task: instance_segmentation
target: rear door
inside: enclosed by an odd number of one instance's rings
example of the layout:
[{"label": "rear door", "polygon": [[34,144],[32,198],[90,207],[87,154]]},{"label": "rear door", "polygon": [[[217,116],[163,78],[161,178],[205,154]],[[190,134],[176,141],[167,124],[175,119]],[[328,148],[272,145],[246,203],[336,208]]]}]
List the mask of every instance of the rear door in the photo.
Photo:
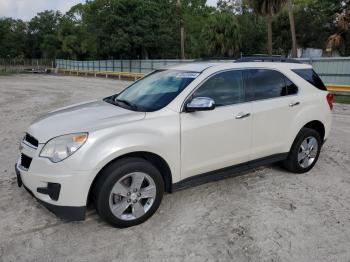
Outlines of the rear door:
[{"label": "rear door", "polygon": [[182,179],[233,165],[240,163],[249,161],[250,154],[251,132],[251,103],[245,103],[245,91],[243,81],[243,72],[239,70],[232,70],[219,73],[211,77],[196,90],[188,101],[195,97],[207,97],[212,98],[215,102],[216,108],[210,111],[186,112],[181,113],[181,161]]},{"label": "rear door", "polygon": [[251,69],[245,71],[245,81],[247,90],[249,94],[249,99],[252,103],[252,159],[257,159],[280,153],[284,153],[289,151],[290,143],[291,127],[295,122],[294,120],[300,108],[300,102],[297,94],[298,90],[296,86],[286,77],[281,73],[275,70],[267,69]]}]

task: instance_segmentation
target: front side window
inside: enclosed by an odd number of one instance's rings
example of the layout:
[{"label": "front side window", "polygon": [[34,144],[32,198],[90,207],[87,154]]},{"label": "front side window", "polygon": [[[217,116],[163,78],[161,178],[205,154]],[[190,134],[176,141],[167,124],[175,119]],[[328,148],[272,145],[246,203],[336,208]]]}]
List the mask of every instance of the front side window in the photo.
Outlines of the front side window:
[{"label": "front side window", "polygon": [[199,87],[194,93],[192,97],[208,97],[213,99],[216,106],[222,106],[240,103],[240,102],[244,102],[245,95],[244,94],[244,90],[242,72],[243,71],[236,70],[232,71],[228,71],[216,74]]},{"label": "front side window", "polygon": [[279,97],[287,95],[287,90],[284,75],[278,72],[273,70],[263,69],[251,69],[246,71],[246,75],[245,79],[246,85],[249,95],[249,100],[259,100]]},{"label": "front side window", "polygon": [[166,106],[201,73],[176,70],[158,70],[136,82],[127,88],[118,95],[107,99],[106,101],[131,110],[149,112],[158,110]]}]

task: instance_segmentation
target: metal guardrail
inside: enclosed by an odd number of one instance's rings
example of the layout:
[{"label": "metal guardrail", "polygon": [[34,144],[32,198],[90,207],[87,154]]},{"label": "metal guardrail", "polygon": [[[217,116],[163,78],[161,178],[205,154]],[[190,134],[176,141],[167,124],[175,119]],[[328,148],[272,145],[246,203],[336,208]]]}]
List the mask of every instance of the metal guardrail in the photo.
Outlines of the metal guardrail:
[{"label": "metal guardrail", "polygon": [[350,85],[340,85],[328,84],[326,85],[327,89],[328,90],[332,92],[350,92]]},{"label": "metal guardrail", "polygon": [[116,77],[120,80],[126,78],[130,78],[136,80],[144,76],[144,74],[143,73],[131,72],[122,72],[106,71],[86,70],[63,69],[56,69],[52,68],[51,71],[55,71],[58,73],[80,76],[95,76],[93,77],[101,76],[106,78],[111,77]]}]

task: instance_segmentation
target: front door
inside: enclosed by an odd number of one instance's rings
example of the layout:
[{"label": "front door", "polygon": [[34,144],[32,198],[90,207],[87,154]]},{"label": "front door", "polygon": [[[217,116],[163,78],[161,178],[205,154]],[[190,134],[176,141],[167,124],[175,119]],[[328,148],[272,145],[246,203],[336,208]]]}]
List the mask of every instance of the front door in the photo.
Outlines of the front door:
[{"label": "front door", "polygon": [[216,109],[209,111],[185,112],[181,113],[181,173],[182,179],[215,170],[250,161],[251,130],[251,103],[245,103],[245,91],[243,81],[243,72],[239,70],[233,70],[218,73],[211,77],[198,88],[192,95],[188,102],[195,97],[207,97],[211,98],[215,101]]}]

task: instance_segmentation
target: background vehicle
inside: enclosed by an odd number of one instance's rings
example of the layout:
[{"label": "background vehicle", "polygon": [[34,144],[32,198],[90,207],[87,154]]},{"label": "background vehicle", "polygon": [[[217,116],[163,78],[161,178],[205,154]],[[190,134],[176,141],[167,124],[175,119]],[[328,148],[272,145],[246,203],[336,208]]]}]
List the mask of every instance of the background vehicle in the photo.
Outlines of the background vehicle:
[{"label": "background vehicle", "polygon": [[282,160],[288,171],[299,173],[307,172],[315,165],[322,145],[329,133],[331,121],[332,98],[311,66],[288,61],[258,62],[249,61],[234,63],[230,62],[220,63],[209,62],[180,65],[156,71],[136,82],[119,94],[97,101],[71,106],[52,112],[33,123],[29,128],[21,144],[21,156],[16,165],[18,180],[45,205],[59,216],[71,219],[83,219],[88,199],[92,199],[99,214],[111,224],[118,227],[132,226],[141,223],[150,217],[159,207],[164,191],[169,192],[198,183],[220,178],[245,169]]}]

